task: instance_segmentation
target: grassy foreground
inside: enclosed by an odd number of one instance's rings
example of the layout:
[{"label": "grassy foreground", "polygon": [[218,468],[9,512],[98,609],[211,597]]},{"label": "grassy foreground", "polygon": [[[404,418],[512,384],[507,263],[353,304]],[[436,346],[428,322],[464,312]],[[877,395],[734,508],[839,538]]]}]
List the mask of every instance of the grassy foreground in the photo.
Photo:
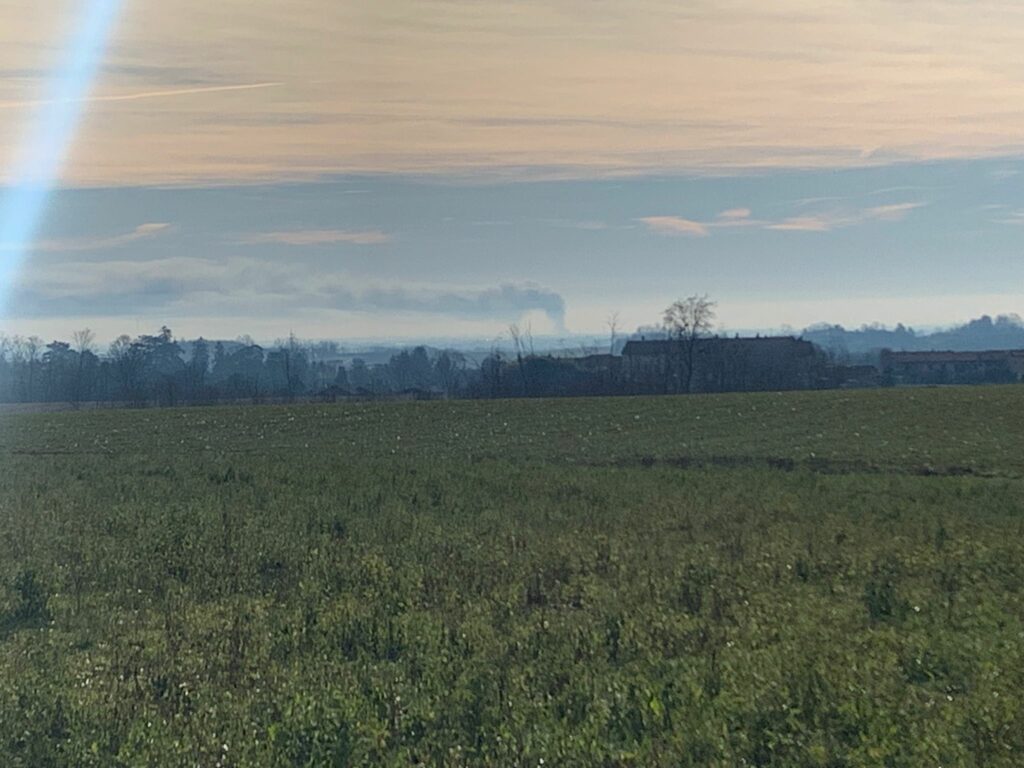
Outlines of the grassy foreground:
[{"label": "grassy foreground", "polygon": [[1024,389],[1019,387],[708,396],[685,398],[382,404],[17,415],[0,417],[0,762],[4,766],[488,765],[493,766],[1020,766],[1024,754]]}]

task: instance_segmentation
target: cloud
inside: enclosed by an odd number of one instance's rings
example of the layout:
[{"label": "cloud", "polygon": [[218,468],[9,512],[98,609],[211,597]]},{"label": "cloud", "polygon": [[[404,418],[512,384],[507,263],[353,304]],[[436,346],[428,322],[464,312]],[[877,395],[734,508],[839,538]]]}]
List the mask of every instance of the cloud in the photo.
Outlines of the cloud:
[{"label": "cloud", "polygon": [[612,227],[605,221],[594,219],[587,219],[581,220],[577,219],[555,218],[544,218],[538,220],[553,227],[574,229],[585,231],[606,231]]},{"label": "cloud", "polygon": [[106,61],[103,67],[103,77],[120,80],[138,80],[152,85],[156,84],[173,88],[234,85],[235,83],[225,81],[223,73],[211,68],[201,68],[193,66],[163,65],[148,64],[144,62],[121,63]]},{"label": "cloud", "polygon": [[[37,252],[59,253],[64,252],[78,252],[104,250],[118,248],[143,240],[149,239],[168,232],[172,228],[169,223],[147,223],[136,227],[133,231],[116,236],[67,238],[44,240],[35,243],[32,248]],[[9,250],[9,246],[0,245],[0,250]]]},{"label": "cloud", "polygon": [[[79,101],[89,103],[123,102],[228,92],[253,90],[277,87],[283,84],[278,82],[259,83],[215,86],[183,88],[120,94],[88,96]],[[32,100],[28,101],[16,101],[0,102],[0,109],[21,109],[51,104],[56,102],[50,100]]]},{"label": "cloud", "polygon": [[890,222],[902,221],[912,211],[925,206],[920,202],[907,202],[859,209],[849,210],[836,209],[814,214],[791,217],[778,222],[767,224],[766,229],[781,231],[826,232],[875,221]]},{"label": "cloud", "polygon": [[767,229],[779,231],[825,232],[843,224],[833,216],[826,214],[815,215],[791,217],[779,222],[771,223],[766,226]]},{"label": "cloud", "polygon": [[894,204],[872,207],[867,209],[864,213],[864,220],[900,221],[904,219],[910,212],[923,206],[924,204],[920,202],[906,202],[904,203]]},{"label": "cloud", "polygon": [[753,218],[751,209],[742,207],[723,210],[712,220],[705,222],[673,216],[655,216],[638,219],[651,230],[662,234],[707,237],[716,229],[754,227],[775,231],[824,232],[874,221],[893,222],[901,221],[912,211],[926,204],[919,202],[905,202],[858,209],[831,209],[816,213],[794,216],[775,221]]},{"label": "cloud", "polygon": [[651,216],[638,219],[652,231],[665,235],[677,236],[682,235],[698,237],[707,237],[709,233],[707,225],[699,222],[675,216]]},{"label": "cloud", "polygon": [[718,213],[714,221],[706,223],[709,228],[732,228],[763,227],[767,222],[752,218],[752,211],[748,208],[731,208]]},{"label": "cloud", "polygon": [[1009,211],[1005,216],[994,220],[995,223],[1017,226],[1024,226],[1024,210]]},{"label": "cloud", "polygon": [[147,312],[172,312],[178,314],[286,314],[290,311],[340,310],[377,314],[413,313],[459,319],[491,319],[509,323],[530,312],[543,312],[558,329],[564,329],[566,306],[562,295],[534,283],[503,283],[497,286],[447,285],[360,280],[342,273],[320,274],[294,269],[294,265],[245,257],[218,259],[176,257],[158,260],[112,260],[71,265],[30,263],[12,293],[10,315],[23,317],[88,316],[132,316],[143,306]]},{"label": "cloud", "polygon": [[[302,0],[298,5],[267,0],[180,0],[134,4],[120,23],[101,85],[104,93],[123,94],[136,102],[106,105],[119,119],[90,119],[68,170],[69,183],[126,184],[318,177],[345,172],[499,172],[527,168],[596,175],[764,167],[858,167],[910,160],[1008,155],[1022,149],[1024,111],[1011,107],[1024,97],[1024,74],[1017,65],[1024,12],[1017,2],[876,2],[866,14],[857,3],[757,2],[750,0],[682,4],[658,0],[638,0],[628,13],[614,3],[570,0],[508,4],[437,0]],[[67,44],[59,15],[11,0],[0,4],[0,69],[30,74]],[[287,82],[285,87],[222,99],[190,98],[190,86],[207,84]],[[24,104],[29,90],[7,79],[0,82],[0,99]],[[185,104],[175,111],[155,97],[176,81]],[[7,155],[23,131],[12,130],[0,153]],[[286,117],[306,125],[299,139]],[[188,72],[185,62],[203,62],[200,73]],[[218,119],[232,129],[218,132]]]},{"label": "cloud", "polygon": [[268,245],[315,246],[342,244],[369,245],[377,245],[391,242],[391,236],[384,232],[377,230],[354,231],[350,230],[295,230],[254,234],[242,238],[239,242],[246,245]]}]

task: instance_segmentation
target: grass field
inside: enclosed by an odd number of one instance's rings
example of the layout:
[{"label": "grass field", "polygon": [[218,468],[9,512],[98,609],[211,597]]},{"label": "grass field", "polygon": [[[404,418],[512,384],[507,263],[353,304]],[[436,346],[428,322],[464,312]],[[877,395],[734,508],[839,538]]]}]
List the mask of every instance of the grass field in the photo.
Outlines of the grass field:
[{"label": "grass field", "polygon": [[328,405],[3,415],[0,424],[0,766],[141,766],[408,765],[589,766],[1021,766],[1024,756],[1024,386],[633,399]]}]

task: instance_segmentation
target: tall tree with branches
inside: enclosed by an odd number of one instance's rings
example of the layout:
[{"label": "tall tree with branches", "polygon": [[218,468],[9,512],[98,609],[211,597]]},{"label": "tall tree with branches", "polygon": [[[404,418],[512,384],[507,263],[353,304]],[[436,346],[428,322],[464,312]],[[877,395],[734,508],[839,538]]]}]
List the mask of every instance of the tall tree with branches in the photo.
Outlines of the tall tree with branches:
[{"label": "tall tree with branches", "polygon": [[620,318],[620,313],[617,311],[613,311],[608,316],[606,323],[609,330],[609,354],[615,354],[618,337],[618,333],[621,325]]},{"label": "tall tree with branches", "polygon": [[72,394],[74,407],[79,407],[85,393],[86,375],[86,368],[88,363],[95,360],[93,349],[95,341],[95,334],[90,329],[86,328],[73,332],[73,348],[77,355],[77,361],[74,385]]},{"label": "tall tree with branches", "polygon": [[512,340],[522,384],[524,396],[531,397],[530,382],[527,373],[527,359],[532,358],[534,354],[533,338],[531,325],[528,323],[525,329],[514,323],[509,326],[510,336]]},{"label": "tall tree with branches", "polygon": [[[695,295],[675,301],[664,311],[663,322],[669,341],[669,354],[674,356],[677,361],[677,374],[683,385],[683,390],[689,394],[692,390],[698,340],[710,334],[715,316],[716,303],[706,295]],[[678,371],[679,366],[684,370]]]}]

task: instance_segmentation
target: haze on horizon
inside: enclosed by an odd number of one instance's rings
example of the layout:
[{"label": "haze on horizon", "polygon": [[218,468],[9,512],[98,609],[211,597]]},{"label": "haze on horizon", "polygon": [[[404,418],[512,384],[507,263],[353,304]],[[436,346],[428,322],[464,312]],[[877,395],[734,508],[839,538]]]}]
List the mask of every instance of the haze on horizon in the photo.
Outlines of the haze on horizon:
[{"label": "haze on horizon", "polygon": [[[603,332],[606,316],[616,310],[625,329],[656,321],[664,305],[681,294],[711,293],[726,328],[803,327],[817,322],[949,325],[983,314],[1024,313],[1024,269],[1018,241],[1024,218],[1024,71],[1017,60],[1024,35],[1024,8],[1009,2],[904,1],[755,3],[750,0],[688,4],[645,0],[625,6],[600,0],[488,4],[451,0],[153,2],[127,0],[77,139],[28,262],[10,292],[4,331],[59,336],[88,325],[104,336],[170,325],[181,335],[349,337],[492,336],[514,322],[531,322],[538,332]],[[0,0],[0,179],[7,175],[85,5],[71,0],[42,4]]]}]

